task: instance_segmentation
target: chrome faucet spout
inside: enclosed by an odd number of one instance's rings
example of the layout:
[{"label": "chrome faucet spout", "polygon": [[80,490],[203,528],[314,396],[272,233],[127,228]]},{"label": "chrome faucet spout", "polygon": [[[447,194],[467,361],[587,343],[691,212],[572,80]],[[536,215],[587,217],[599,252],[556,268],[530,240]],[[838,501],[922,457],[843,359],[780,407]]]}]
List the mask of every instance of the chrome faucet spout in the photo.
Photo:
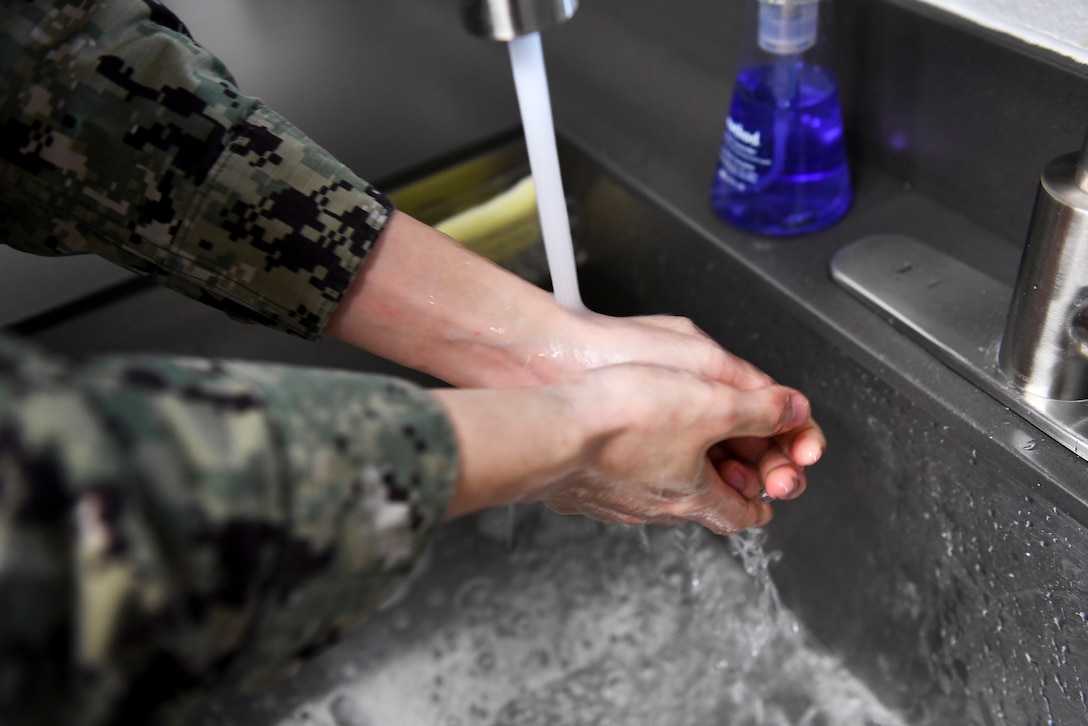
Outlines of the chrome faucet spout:
[{"label": "chrome faucet spout", "polygon": [[522,35],[540,31],[563,22],[573,16],[578,7],[578,0],[461,0],[462,19],[468,31],[475,35],[500,41],[509,41]]},{"label": "chrome faucet spout", "polygon": [[1088,138],[1086,134],[1084,150],[1056,158],[1046,166],[1042,174],[1017,280],[1000,349],[999,365],[1006,377],[1023,392],[1049,399],[1068,401],[1088,399]]}]

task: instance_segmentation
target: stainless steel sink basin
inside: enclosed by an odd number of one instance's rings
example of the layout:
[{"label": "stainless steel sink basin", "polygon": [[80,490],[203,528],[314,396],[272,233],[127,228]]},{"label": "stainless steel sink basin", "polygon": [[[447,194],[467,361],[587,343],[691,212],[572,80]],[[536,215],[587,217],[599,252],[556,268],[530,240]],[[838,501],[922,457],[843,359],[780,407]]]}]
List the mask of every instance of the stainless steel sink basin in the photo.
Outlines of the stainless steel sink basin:
[{"label": "stainless steel sink basin", "polygon": [[[1082,723],[1088,716],[1088,600],[1085,510],[1072,482],[1062,482],[1042,457],[1068,454],[1000,409],[1009,437],[990,436],[912,392],[891,356],[870,356],[793,301],[711,230],[640,190],[639,180],[568,144],[564,156],[584,297],[591,309],[616,314],[667,312],[689,316],[727,347],[809,394],[831,444],[826,459],[810,472],[810,490],[796,502],[780,504],[761,549],[751,536],[720,539],[692,529],[643,531],[606,527],[524,506],[452,523],[408,590],[361,629],[299,670],[273,692],[249,699],[224,693],[198,721],[203,724],[624,724],[981,724]],[[308,344],[234,321],[164,291],[145,289],[35,332],[42,343],[58,350],[155,350],[400,372],[396,367],[335,343]],[[851,304],[823,269],[807,273],[806,283],[843,306]],[[775,262],[791,253],[746,240],[748,253]],[[863,194],[855,224],[867,219]],[[768,566],[777,591],[761,579]]]}]

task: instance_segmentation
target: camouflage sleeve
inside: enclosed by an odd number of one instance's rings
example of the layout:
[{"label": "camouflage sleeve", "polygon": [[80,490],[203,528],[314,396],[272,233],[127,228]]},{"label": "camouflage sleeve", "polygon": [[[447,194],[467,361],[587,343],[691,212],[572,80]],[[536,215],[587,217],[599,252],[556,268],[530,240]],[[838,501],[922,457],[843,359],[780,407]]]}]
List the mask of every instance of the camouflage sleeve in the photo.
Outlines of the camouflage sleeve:
[{"label": "camouflage sleeve", "polygon": [[444,513],[458,466],[451,424],[433,397],[407,384],[382,377],[271,366],[139,358],[63,364],[0,336],[0,724],[166,724],[178,722],[210,683],[255,684],[322,645],[372,611],[408,571]]},{"label": "camouflage sleeve", "polygon": [[310,338],[318,337],[393,210],[389,201],[259,100],[241,95],[225,66],[193,41],[183,24],[157,0],[0,0],[0,243],[38,254],[94,253],[236,316]]}]

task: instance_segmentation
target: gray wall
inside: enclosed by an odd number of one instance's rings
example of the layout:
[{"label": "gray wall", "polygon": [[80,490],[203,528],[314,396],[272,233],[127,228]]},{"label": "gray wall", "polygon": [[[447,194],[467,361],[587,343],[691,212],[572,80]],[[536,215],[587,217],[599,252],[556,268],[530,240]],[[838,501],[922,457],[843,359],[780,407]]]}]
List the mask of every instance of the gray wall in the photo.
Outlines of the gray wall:
[{"label": "gray wall", "polygon": [[455,1],[447,0],[399,0],[395,2],[302,2],[295,0],[174,0],[168,4],[188,26],[195,38],[227,64],[244,92],[261,98],[367,179],[374,183],[515,126],[520,122],[504,45],[472,38],[462,28]]}]

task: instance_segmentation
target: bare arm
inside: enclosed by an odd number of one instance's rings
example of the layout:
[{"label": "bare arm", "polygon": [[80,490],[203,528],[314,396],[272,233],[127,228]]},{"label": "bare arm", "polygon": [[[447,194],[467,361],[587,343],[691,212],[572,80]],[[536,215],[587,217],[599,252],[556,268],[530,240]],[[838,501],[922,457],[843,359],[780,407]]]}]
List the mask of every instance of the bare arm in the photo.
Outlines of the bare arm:
[{"label": "bare arm", "polygon": [[[325,330],[337,338],[462,387],[502,388],[540,385],[566,380],[597,368],[627,362],[647,363],[691,371],[704,378],[741,389],[757,389],[773,385],[775,381],[749,363],[728,353],[687,319],[667,316],[620,318],[561,309],[551,295],[476,254],[437,231],[400,212],[395,212]],[[738,487],[760,480],[774,498],[794,498],[805,489],[804,467],[816,463],[827,443],[817,424],[810,417],[804,424],[776,437],[753,437],[729,444],[733,462],[726,472]]]},{"label": "bare arm", "polygon": [[401,212],[395,212],[327,326],[326,332],[356,346],[461,387],[539,385],[562,377],[562,364],[543,350],[538,341],[541,332],[562,326],[567,314],[555,304],[551,295],[465,248],[445,235]]}]

